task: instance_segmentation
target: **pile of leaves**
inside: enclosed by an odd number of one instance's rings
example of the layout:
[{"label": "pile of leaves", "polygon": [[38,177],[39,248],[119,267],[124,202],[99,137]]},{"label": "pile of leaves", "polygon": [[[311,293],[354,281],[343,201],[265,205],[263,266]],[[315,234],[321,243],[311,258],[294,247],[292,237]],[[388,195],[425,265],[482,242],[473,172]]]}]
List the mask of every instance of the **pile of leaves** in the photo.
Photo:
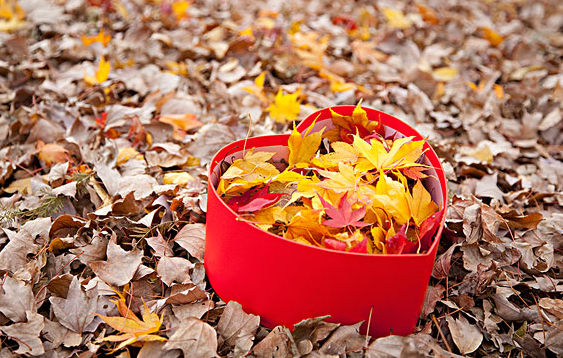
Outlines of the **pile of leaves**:
[{"label": "pile of leaves", "polygon": [[[250,0],[0,0],[0,357],[142,357],[345,357],[522,356],[549,358],[563,355],[563,105],[563,31],[563,8],[559,0],[523,1],[519,0],[409,1],[290,0],[261,2]],[[356,103],[363,98],[363,106],[380,109],[415,127],[438,153],[448,180],[450,203],[424,307],[412,336],[371,339],[361,335],[358,325],[339,325],[321,317],[308,319],[292,331],[288,327],[264,328],[258,318],[233,301],[225,305],[206,281],[204,266],[207,166],[218,149],[247,135],[252,117],[252,136],[290,132],[293,124],[320,108]],[[347,289],[339,282],[334,282],[335,290]]]},{"label": "pile of leaves", "polygon": [[374,254],[397,254],[423,252],[428,249],[439,222],[438,206],[432,199],[421,180],[428,176],[423,172],[429,167],[424,162],[423,148],[425,141],[409,137],[399,138],[397,132],[386,138],[382,136],[381,121],[369,120],[366,111],[358,104],[350,117],[331,111],[334,128],[326,132],[324,127],[314,132],[315,121],[301,134],[295,128],[288,139],[289,156],[281,172],[272,160],[275,152],[261,152],[251,148],[243,154],[243,158],[235,160],[221,176],[216,190],[229,207],[245,219],[256,223],[261,228],[291,240],[309,245],[343,251]]}]

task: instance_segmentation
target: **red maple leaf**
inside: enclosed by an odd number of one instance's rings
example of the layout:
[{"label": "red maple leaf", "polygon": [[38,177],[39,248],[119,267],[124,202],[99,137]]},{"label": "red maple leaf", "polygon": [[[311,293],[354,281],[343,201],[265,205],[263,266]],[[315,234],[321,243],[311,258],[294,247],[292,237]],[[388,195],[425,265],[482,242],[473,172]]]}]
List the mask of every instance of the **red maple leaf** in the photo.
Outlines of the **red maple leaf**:
[{"label": "red maple leaf", "polygon": [[351,225],[351,226],[360,227],[368,226],[370,224],[358,220],[362,219],[365,215],[366,211],[366,206],[356,210],[352,210],[352,204],[348,199],[348,195],[342,196],[339,203],[338,208],[335,207],[325,200],[319,195],[319,198],[324,207],[326,214],[331,218],[323,222],[323,225],[336,228],[345,227]]},{"label": "red maple leaf", "polygon": [[436,232],[442,216],[443,208],[429,217],[422,222],[419,227],[419,236],[421,251],[426,251],[431,246],[432,238],[435,233]]},{"label": "red maple leaf", "polygon": [[246,192],[242,195],[238,197],[232,197],[228,202],[228,206],[238,213],[249,213],[254,212],[259,210],[273,205],[278,202],[282,195],[285,195],[282,193],[268,193],[269,186],[267,185],[262,188],[257,190],[250,190]]},{"label": "red maple leaf", "polygon": [[400,254],[415,253],[418,247],[418,244],[410,241],[407,237],[406,232],[406,225],[403,225],[398,233],[397,233],[386,242],[386,249],[388,254]]}]

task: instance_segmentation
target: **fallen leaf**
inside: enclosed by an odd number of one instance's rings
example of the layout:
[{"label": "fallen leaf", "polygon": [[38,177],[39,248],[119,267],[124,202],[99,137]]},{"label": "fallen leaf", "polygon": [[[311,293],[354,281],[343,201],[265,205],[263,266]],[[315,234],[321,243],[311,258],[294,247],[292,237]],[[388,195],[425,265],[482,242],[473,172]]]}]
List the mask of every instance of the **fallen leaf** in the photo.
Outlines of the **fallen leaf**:
[{"label": "fallen leaf", "polygon": [[204,358],[217,357],[217,333],[210,325],[196,318],[190,317],[182,321],[180,325],[169,339],[164,348],[165,350],[176,349],[181,349],[184,353],[184,357]]},{"label": "fallen leaf", "polygon": [[217,326],[217,333],[224,340],[224,345],[230,352],[231,348],[235,357],[243,357],[249,352],[253,344],[255,334],[260,322],[260,317],[252,314],[248,314],[244,312],[241,305],[234,301],[230,301],[225,308]]},{"label": "fallen leaf", "polygon": [[93,330],[97,327],[88,327],[95,317],[93,313],[97,310],[98,300],[98,292],[97,288],[85,291],[82,288],[75,275],[70,284],[66,298],[57,297],[53,296],[49,298],[53,312],[63,326],[75,332],[79,333],[88,332]]},{"label": "fallen leaf", "polygon": [[9,326],[0,326],[0,330],[7,336],[15,339],[19,346],[19,348],[13,352],[20,355],[27,355],[38,356],[44,354],[45,350],[42,342],[40,338],[40,334],[44,327],[44,317],[37,313],[30,311],[26,311],[26,322],[20,323],[15,323]]},{"label": "fallen leaf", "polygon": [[482,28],[483,32],[483,38],[487,40],[491,45],[496,47],[502,43],[504,39],[503,36],[502,36],[490,28],[488,27],[484,27]]},{"label": "fallen leaf", "polygon": [[110,34],[105,33],[103,27],[96,36],[81,36],[81,39],[84,46],[89,46],[92,44],[97,42],[102,44],[105,48],[106,47],[112,38]]},{"label": "fallen leaf", "polygon": [[300,112],[300,103],[298,99],[301,94],[300,89],[292,94],[284,94],[281,88],[275,97],[274,102],[265,110],[270,113],[270,117],[277,122],[281,123],[285,123],[293,121],[296,119]]},{"label": "fallen leaf", "polygon": [[258,358],[295,358],[300,356],[299,352],[289,329],[281,326],[277,326],[261,341],[253,347],[252,354]]},{"label": "fallen leaf", "polygon": [[383,11],[388,23],[391,28],[404,30],[412,26],[412,21],[404,15],[402,11],[390,8],[384,8]]},{"label": "fallen leaf", "polygon": [[0,286],[0,312],[14,322],[24,322],[26,319],[26,311],[32,311],[34,303],[34,296],[30,285],[8,276],[5,276],[2,283]]},{"label": "fallen leaf", "polygon": [[205,242],[205,232],[206,228],[204,224],[186,224],[178,233],[174,238],[173,241],[180,245],[183,248],[191,255],[197,259],[201,262],[203,262],[203,257]]},{"label": "fallen leaf", "polygon": [[117,286],[122,286],[130,282],[141,263],[143,255],[142,251],[139,250],[127,251],[123,249],[113,240],[108,243],[107,250],[107,260],[89,262],[88,264],[94,273],[101,278],[105,282]]},{"label": "fallen leaf", "polygon": [[166,341],[165,337],[154,334],[158,332],[162,324],[162,317],[159,318],[158,315],[150,311],[145,303],[143,309],[142,319],[140,319],[124,305],[127,312],[120,312],[124,317],[110,317],[97,314],[105,323],[121,333],[123,333],[118,335],[110,335],[98,340],[98,342],[106,341],[113,342],[122,342],[109,353],[113,353],[129,345],[137,342],[158,341]]},{"label": "fallen leaf", "polygon": [[88,74],[84,74],[84,80],[88,85],[92,86],[100,84],[104,82],[108,79],[111,67],[110,62],[106,61],[104,56],[101,56],[97,70],[95,70],[95,74],[96,75],[92,76]]},{"label": "fallen leaf", "polygon": [[454,342],[462,354],[465,355],[476,351],[480,346],[483,340],[483,336],[479,329],[476,325],[469,323],[461,314],[457,320],[448,314],[446,318],[447,323]]},{"label": "fallen leaf", "polygon": [[452,80],[457,77],[458,71],[456,68],[446,67],[436,68],[432,73],[432,76],[438,81],[442,81],[447,82]]},{"label": "fallen leaf", "polygon": [[46,165],[50,166],[54,163],[64,163],[70,160],[69,154],[68,150],[61,146],[57,144],[53,143],[48,143],[46,144],[40,140],[38,140],[37,148],[38,152],[38,156],[40,160],[44,161]]}]

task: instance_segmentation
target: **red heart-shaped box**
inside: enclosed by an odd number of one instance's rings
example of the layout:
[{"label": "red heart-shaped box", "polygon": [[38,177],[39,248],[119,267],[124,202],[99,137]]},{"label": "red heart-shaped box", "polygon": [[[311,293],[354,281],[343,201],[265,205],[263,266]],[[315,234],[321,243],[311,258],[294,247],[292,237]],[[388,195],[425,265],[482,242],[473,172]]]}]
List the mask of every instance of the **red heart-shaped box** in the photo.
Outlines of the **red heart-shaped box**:
[{"label": "red heart-shaped box", "polygon": [[[344,252],[310,246],[292,241],[267,232],[246,221],[237,220],[238,215],[225,204],[216,191],[223,159],[229,163],[241,157],[244,148],[276,152],[273,161],[288,157],[288,134],[248,138],[229,144],[217,153],[210,164],[207,212],[207,226],[204,262],[208,278],[216,293],[225,301],[234,300],[240,303],[245,311],[260,315],[262,324],[271,328],[278,325],[292,326],[305,318],[330,315],[329,321],[345,324],[352,324],[364,320],[362,330],[377,338],[391,334],[406,335],[412,333],[420,314],[444,223],[447,203],[447,185],[443,169],[436,154],[429,145],[425,143],[427,164],[435,168],[428,171],[429,177],[423,183],[436,203],[443,209],[437,232],[428,252],[420,254],[378,255]],[[381,120],[386,136],[396,132],[422,140],[421,135],[408,125],[385,113],[364,107],[370,120]],[[310,115],[296,129],[302,133],[317,119],[313,132],[325,127],[333,128],[330,110],[326,108]],[[339,114],[351,116],[355,106],[336,106],[331,108]]]}]

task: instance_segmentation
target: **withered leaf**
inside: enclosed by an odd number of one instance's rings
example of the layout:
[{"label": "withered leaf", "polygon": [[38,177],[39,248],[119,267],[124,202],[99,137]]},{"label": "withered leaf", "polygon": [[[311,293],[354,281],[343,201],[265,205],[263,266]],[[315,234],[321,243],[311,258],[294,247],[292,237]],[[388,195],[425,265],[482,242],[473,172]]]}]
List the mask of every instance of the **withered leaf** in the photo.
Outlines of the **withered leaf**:
[{"label": "withered leaf", "polygon": [[26,319],[26,311],[32,311],[34,303],[34,296],[30,285],[6,275],[1,286],[0,284],[0,312],[10,319],[15,322],[24,322]]},{"label": "withered leaf", "polygon": [[479,329],[476,325],[469,323],[461,314],[458,319],[456,319],[449,315],[446,318],[450,332],[454,342],[463,355],[474,352],[481,344],[483,340],[483,336]]},{"label": "withered leaf", "polygon": [[292,358],[300,356],[298,349],[289,330],[285,327],[277,326],[261,341],[252,349],[252,354],[258,358]]},{"label": "withered leaf", "polygon": [[244,312],[241,305],[234,301],[230,301],[225,308],[217,326],[217,332],[224,342],[223,344],[228,348],[232,348],[235,357],[243,357],[249,352],[253,344],[254,339],[254,335],[259,326],[260,321],[260,317],[252,314],[248,314]]},{"label": "withered leaf", "polygon": [[28,311],[27,310],[26,315],[27,322],[17,323],[7,326],[0,326],[0,330],[9,337],[15,338],[19,345],[19,348],[14,352],[21,355],[28,355],[37,356],[41,355],[45,352],[43,344],[39,336],[45,325],[43,316],[39,314]]},{"label": "withered leaf", "polygon": [[165,350],[178,349],[183,351],[185,357],[204,358],[217,357],[217,333],[210,325],[196,318],[191,317],[184,320],[167,342],[164,347]]},{"label": "withered leaf", "polygon": [[205,224],[187,224],[181,229],[175,237],[173,241],[177,243],[189,253],[196,258],[201,261],[203,261],[203,256],[205,244]]},{"label": "withered leaf", "polygon": [[143,254],[140,250],[127,251],[123,249],[113,240],[108,243],[107,250],[107,260],[99,261],[91,261],[88,264],[94,273],[107,283],[117,286],[122,286],[130,282],[141,263]]},{"label": "withered leaf", "polygon": [[68,293],[66,298],[57,297],[53,296],[49,298],[53,312],[63,326],[77,333],[81,333],[89,331],[88,326],[95,318],[94,313],[97,309],[98,301],[97,287],[87,291],[83,290],[77,278],[73,277],[69,287]]}]

